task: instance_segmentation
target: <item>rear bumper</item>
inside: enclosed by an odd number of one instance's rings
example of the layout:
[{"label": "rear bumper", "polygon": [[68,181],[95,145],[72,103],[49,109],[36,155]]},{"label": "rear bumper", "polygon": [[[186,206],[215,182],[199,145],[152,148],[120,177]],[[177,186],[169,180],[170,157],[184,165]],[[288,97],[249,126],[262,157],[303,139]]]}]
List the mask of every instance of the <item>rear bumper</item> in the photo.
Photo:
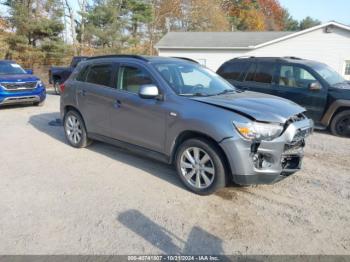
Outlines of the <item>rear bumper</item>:
[{"label": "rear bumper", "polygon": [[[229,163],[232,175],[232,179],[235,183],[243,185],[260,184],[271,184],[279,181],[291,175],[300,170],[304,154],[303,151],[305,137],[312,131],[313,125],[312,120],[306,119],[290,125],[281,136],[271,141],[254,142],[242,139],[241,137],[235,137],[223,140],[220,144],[225,153]],[[305,136],[298,136],[303,130],[307,132]]]},{"label": "rear bumper", "polygon": [[21,103],[28,103],[41,102],[45,100],[46,98],[46,91],[44,87],[41,86],[33,90],[20,92],[11,92],[5,91],[0,89],[0,105],[16,104]]}]

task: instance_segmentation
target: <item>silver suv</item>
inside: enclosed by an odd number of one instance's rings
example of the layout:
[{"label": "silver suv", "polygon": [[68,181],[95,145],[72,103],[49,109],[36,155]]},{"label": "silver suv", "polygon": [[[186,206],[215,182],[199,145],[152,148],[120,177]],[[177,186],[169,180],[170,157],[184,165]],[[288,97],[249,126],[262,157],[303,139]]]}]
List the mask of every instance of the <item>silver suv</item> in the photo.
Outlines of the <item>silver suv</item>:
[{"label": "silver suv", "polygon": [[60,108],[67,139],[72,146],[79,148],[88,146],[92,140],[98,140],[126,148],[142,155],[175,165],[180,179],[192,191],[199,194],[210,194],[231,182],[242,185],[273,183],[287,177],[300,169],[303,155],[304,140],[313,130],[313,122],[304,116],[305,109],[288,100],[259,93],[238,91],[226,81],[211,71],[197,64],[183,59],[126,55],[114,55],[112,56],[94,57],[80,63],[66,82],[61,87],[62,94]]}]

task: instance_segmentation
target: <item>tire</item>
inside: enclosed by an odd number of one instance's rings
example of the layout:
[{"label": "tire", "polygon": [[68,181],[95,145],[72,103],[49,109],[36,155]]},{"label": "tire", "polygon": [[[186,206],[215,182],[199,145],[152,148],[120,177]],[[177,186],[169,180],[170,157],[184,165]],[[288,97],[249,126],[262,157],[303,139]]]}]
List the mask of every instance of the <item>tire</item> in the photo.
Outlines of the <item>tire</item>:
[{"label": "tire", "polygon": [[64,118],[64,122],[63,125],[66,137],[70,145],[76,148],[82,148],[86,147],[91,144],[92,140],[87,137],[87,133],[85,125],[83,120],[80,114],[73,110],[69,110],[66,114]]},{"label": "tire", "polygon": [[56,95],[60,95],[61,93],[59,86],[59,82],[58,81],[54,81],[53,85],[54,91]]},{"label": "tire", "polygon": [[[226,186],[226,182],[227,172],[224,163],[222,154],[218,146],[214,143],[208,140],[200,138],[196,138],[194,139],[189,139],[182,143],[177,151],[175,162],[178,175],[185,186],[193,192],[200,195],[208,195],[213,193],[219,189]],[[197,160],[195,158],[197,149],[198,149]],[[192,158],[192,162],[188,156],[189,153]]]},{"label": "tire", "polygon": [[350,137],[350,110],[346,110],[336,114],[332,120],[330,127],[331,133],[334,135],[344,137]]},{"label": "tire", "polygon": [[33,105],[35,106],[39,106],[40,107],[44,106],[45,102],[45,100],[44,100],[40,102],[34,102]]}]

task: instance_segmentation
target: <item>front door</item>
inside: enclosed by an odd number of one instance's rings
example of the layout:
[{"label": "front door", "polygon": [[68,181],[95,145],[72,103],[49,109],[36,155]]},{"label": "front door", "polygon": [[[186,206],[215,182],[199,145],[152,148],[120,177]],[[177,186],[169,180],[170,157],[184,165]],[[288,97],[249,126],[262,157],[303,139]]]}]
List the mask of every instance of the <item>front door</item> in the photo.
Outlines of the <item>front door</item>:
[{"label": "front door", "polygon": [[[279,78],[276,89],[277,95],[291,100],[307,109],[306,115],[310,118],[314,120],[315,122],[319,122],[323,115],[324,109],[327,102],[327,92],[326,87],[320,85],[321,84],[313,74],[308,69],[298,65],[288,64],[281,64],[279,67]],[[316,83],[322,88],[319,90],[310,90],[310,83]]]},{"label": "front door", "polygon": [[138,95],[139,89],[142,85],[151,84],[158,85],[148,70],[140,65],[131,63],[121,63],[117,75],[117,90],[114,94],[115,103],[111,110],[111,125],[113,134],[113,138],[129,143],[159,152],[164,152],[166,120],[166,110],[163,106],[164,102],[156,99],[146,99],[142,98]]}]

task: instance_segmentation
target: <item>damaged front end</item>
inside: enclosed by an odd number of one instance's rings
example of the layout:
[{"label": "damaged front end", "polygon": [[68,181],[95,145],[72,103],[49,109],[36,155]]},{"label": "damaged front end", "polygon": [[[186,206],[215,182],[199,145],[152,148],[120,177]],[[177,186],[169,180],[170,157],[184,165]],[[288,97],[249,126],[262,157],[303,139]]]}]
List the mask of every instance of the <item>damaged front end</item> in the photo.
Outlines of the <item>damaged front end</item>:
[{"label": "damaged front end", "polygon": [[302,114],[298,114],[289,119],[282,125],[275,125],[267,123],[256,125],[246,126],[235,123],[235,127],[242,138],[235,137],[224,140],[220,144],[227,156],[229,161],[234,182],[238,184],[246,185],[255,184],[267,184],[276,182],[300,170],[303,157],[303,149],[305,145],[305,138],[311,134],[313,130],[313,122]]}]

